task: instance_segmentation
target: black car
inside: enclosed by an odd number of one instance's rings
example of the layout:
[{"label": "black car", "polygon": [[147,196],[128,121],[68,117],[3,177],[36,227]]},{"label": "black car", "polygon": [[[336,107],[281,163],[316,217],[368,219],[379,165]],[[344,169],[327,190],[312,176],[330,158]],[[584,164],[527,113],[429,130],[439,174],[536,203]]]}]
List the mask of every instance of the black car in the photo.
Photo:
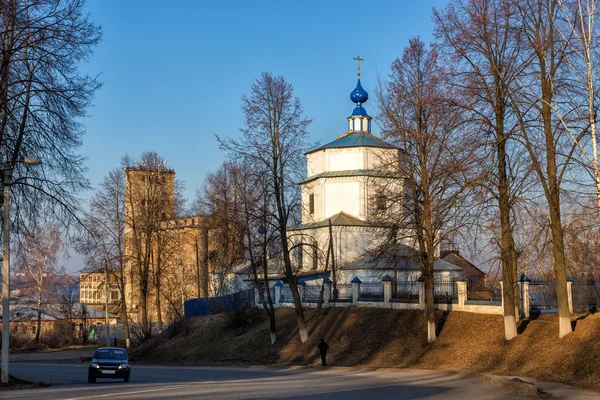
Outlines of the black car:
[{"label": "black car", "polygon": [[88,369],[88,383],[95,383],[97,378],[124,379],[124,382],[129,382],[130,378],[130,367],[126,350],[122,348],[110,347],[103,347],[96,350]]}]

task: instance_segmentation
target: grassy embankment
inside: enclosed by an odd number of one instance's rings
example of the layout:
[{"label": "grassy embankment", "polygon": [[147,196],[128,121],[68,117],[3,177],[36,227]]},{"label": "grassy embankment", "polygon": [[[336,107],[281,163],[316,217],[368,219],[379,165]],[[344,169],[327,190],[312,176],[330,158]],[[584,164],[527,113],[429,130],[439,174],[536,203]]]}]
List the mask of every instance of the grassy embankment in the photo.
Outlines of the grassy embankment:
[{"label": "grassy embankment", "polygon": [[333,366],[381,368],[415,368],[490,373],[504,375],[518,375],[563,383],[600,390],[600,314],[574,316],[575,332],[562,339],[558,339],[557,315],[544,315],[537,319],[523,323],[521,327],[522,333],[510,342],[504,341],[502,317],[459,312],[439,313],[440,335],[433,345],[427,345],[425,338],[426,326],[422,312],[356,308],[339,308],[322,310],[307,310],[306,315],[310,337],[303,345],[298,338],[294,313],[290,308],[277,311],[278,339],[275,345],[270,345],[267,319],[261,309],[250,310],[241,318],[225,314],[203,317],[190,318],[187,324],[177,324],[158,337],[132,350],[132,358],[139,361],[183,365],[319,365],[320,359],[316,346],[320,338],[325,338],[330,347],[328,362]]}]

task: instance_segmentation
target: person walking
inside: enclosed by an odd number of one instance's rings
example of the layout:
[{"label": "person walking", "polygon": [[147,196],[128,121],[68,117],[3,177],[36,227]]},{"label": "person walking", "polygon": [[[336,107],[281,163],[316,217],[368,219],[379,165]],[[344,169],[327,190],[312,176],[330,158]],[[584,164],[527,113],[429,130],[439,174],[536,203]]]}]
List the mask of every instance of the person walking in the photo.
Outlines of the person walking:
[{"label": "person walking", "polygon": [[327,366],[326,357],[329,346],[328,345],[324,340],[325,339],[321,339],[321,340],[317,347],[319,348],[320,353],[322,362],[322,366]]}]

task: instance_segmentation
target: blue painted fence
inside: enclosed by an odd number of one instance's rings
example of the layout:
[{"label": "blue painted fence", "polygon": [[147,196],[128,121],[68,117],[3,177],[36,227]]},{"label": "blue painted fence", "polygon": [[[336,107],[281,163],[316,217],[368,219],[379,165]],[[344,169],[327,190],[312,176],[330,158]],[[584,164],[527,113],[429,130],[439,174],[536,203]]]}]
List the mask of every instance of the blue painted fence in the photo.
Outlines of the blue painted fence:
[{"label": "blue painted fence", "polygon": [[208,298],[200,298],[188,300],[184,303],[184,317],[200,316],[232,311],[245,307],[255,307],[255,298],[254,289],[249,289],[228,295]]}]

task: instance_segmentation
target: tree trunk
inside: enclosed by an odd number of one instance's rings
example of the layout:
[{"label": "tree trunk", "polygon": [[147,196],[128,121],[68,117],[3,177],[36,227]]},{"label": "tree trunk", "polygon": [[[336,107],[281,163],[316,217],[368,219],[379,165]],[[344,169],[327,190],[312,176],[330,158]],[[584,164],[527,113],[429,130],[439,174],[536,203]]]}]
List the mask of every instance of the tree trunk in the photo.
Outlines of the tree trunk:
[{"label": "tree trunk", "polygon": [[36,328],[35,343],[38,344],[40,340],[41,321],[42,309],[41,311],[42,301],[41,297],[42,295],[42,291],[40,290],[38,291],[37,310],[37,317]]},{"label": "tree trunk", "polygon": [[435,319],[434,286],[433,259],[433,256],[429,254],[422,254],[421,257],[427,266],[425,271],[423,272],[425,295],[425,315],[427,322],[427,343],[433,343],[436,339],[436,324]]},{"label": "tree trunk", "polygon": [[[308,341],[308,331],[306,325],[301,299],[299,295],[296,278],[292,270],[287,234],[287,215],[286,211],[284,193],[282,193],[282,188],[281,183],[285,182],[284,177],[274,174],[274,194],[276,201],[277,209],[279,220],[279,228],[282,247],[284,266],[284,271],[290,287],[294,301],[294,306],[300,338],[302,343]],[[274,160],[274,171],[278,171],[278,160]],[[279,141],[275,140],[276,144]]]},{"label": "tree trunk", "polygon": [[592,162],[594,176],[596,189],[597,215],[598,220],[600,221],[600,174],[597,144],[597,136],[595,120],[594,99],[594,89],[593,74],[591,70],[591,59],[589,45],[586,49],[586,67],[588,91],[588,115],[591,132],[591,137],[593,157]]},{"label": "tree trunk", "polygon": [[564,245],[564,234],[561,220],[560,201],[560,190],[558,181],[556,159],[556,151],[554,143],[554,136],[551,116],[552,112],[551,106],[553,96],[551,82],[546,78],[545,71],[545,66],[542,62],[541,74],[542,97],[542,112],[545,138],[546,152],[546,166],[548,185],[547,196],[550,212],[550,219],[552,236],[553,252],[555,263],[555,275],[559,316],[559,339],[572,332],[570,317],[566,276],[566,263]]},{"label": "tree trunk", "polygon": [[498,102],[502,101],[501,96],[497,96],[496,119],[496,143],[498,167],[498,195],[501,230],[501,255],[503,286],[503,306],[504,322],[505,340],[510,340],[517,336],[517,316],[515,315],[516,301],[516,279],[517,271],[515,261],[516,261],[512,228],[510,221],[510,200],[508,176],[506,161],[507,157],[506,150],[506,137],[504,131],[504,118],[502,109],[498,110],[500,106]]},{"label": "tree trunk", "polygon": [[158,329],[159,333],[162,333],[162,325],[163,327],[162,318],[161,304],[160,295],[160,274],[157,274],[156,277],[156,294],[155,292],[156,300],[155,298],[156,306],[157,317]]},{"label": "tree trunk", "polygon": [[130,348],[131,343],[130,336],[130,329],[128,317],[127,306],[125,299],[125,297],[123,296],[121,308],[122,313],[123,317],[124,328],[126,348]]},{"label": "tree trunk", "polygon": [[143,284],[142,284],[140,288],[140,302],[139,300],[140,305],[141,319],[143,338],[145,340],[151,337],[151,332],[149,328],[149,324],[148,307],[147,308],[148,301],[147,290],[144,288],[148,286]]}]

